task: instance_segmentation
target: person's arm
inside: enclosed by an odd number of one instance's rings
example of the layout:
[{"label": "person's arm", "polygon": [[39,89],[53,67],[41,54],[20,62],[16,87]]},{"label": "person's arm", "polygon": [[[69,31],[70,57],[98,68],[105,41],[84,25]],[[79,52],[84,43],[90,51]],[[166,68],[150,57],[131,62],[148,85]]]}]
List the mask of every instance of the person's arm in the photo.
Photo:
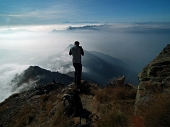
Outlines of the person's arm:
[{"label": "person's arm", "polygon": [[84,56],[84,51],[82,47],[81,48],[81,55]]},{"label": "person's arm", "polygon": [[70,48],[69,55],[72,55],[71,49]]}]

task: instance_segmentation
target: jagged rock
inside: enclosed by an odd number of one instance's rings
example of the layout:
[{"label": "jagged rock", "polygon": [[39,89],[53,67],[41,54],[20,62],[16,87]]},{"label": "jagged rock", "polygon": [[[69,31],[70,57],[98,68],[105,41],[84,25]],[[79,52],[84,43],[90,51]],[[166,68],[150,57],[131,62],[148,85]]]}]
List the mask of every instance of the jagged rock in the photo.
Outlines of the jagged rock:
[{"label": "jagged rock", "polygon": [[115,78],[111,80],[110,81],[108,85],[109,87],[122,86],[124,85],[125,80],[125,76],[121,76],[123,77]]},{"label": "jagged rock", "polygon": [[169,87],[170,85],[170,44],[168,44],[158,56],[146,66],[138,76],[140,81],[140,87],[147,89],[162,89],[162,87]]},{"label": "jagged rock", "polygon": [[135,89],[137,88],[133,85],[129,83],[127,83],[126,85],[125,83],[125,88],[130,89]]},{"label": "jagged rock", "polygon": [[36,93],[37,95],[41,95],[46,93],[46,94],[50,93],[50,92],[58,89],[59,88],[64,87],[64,84],[60,83],[55,83],[57,82],[53,83],[55,82],[50,82],[49,84],[45,85],[39,85],[35,87]]}]

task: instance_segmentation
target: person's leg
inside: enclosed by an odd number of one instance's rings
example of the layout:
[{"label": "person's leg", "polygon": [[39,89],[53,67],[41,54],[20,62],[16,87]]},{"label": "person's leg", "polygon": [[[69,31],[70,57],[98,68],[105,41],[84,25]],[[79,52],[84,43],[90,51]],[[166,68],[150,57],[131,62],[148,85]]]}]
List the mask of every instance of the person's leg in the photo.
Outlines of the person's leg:
[{"label": "person's leg", "polygon": [[74,77],[75,79],[75,83],[77,86],[78,82],[78,64],[77,63],[73,63],[73,65],[75,69]]},{"label": "person's leg", "polygon": [[75,69],[75,83],[78,87],[80,85],[82,72],[82,64],[80,63],[73,63],[73,65]]},{"label": "person's leg", "polygon": [[78,78],[77,76],[78,80],[77,78],[78,83],[76,84],[80,85],[82,72],[82,64],[80,62],[78,65]]}]

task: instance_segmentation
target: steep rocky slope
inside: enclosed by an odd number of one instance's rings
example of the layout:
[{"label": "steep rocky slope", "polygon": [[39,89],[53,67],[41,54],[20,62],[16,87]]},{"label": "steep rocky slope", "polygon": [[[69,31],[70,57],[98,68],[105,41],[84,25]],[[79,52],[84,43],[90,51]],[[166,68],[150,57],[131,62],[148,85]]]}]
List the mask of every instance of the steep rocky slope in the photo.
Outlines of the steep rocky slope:
[{"label": "steep rocky slope", "polygon": [[53,81],[53,79],[57,82],[59,82],[66,86],[72,82],[75,79],[67,75],[59,73],[60,72],[52,72],[48,70],[41,68],[38,66],[31,66],[22,73],[20,75],[16,75],[12,81],[13,90],[18,89],[18,88],[23,89],[23,91],[27,89],[27,90],[31,88],[31,87],[35,87],[37,85],[45,85],[52,81]]},{"label": "steep rocky slope", "polygon": [[[160,53],[157,57],[146,66],[138,76],[139,76],[140,83],[138,86],[136,99],[136,103],[135,105],[136,109],[142,105],[151,105],[151,101],[152,102],[155,100],[159,100],[159,98],[157,99],[153,99],[153,96],[158,94],[159,96],[167,96],[169,95],[170,83],[170,44],[168,44]],[[163,95],[159,95],[161,94],[163,94]]]},{"label": "steep rocky slope", "polygon": [[[97,122],[90,122],[92,127],[102,127],[106,124],[114,124],[114,126],[121,125],[128,127],[129,122],[128,124],[129,118],[125,116],[128,114],[133,115],[133,105],[135,101],[135,97],[136,91],[135,89],[127,89],[121,85],[121,88],[114,88],[108,87],[103,89],[98,87],[96,84],[89,83],[82,80],[81,83],[80,91],[75,87],[74,83],[68,85],[68,86],[64,87],[63,84],[51,82],[51,83],[45,85],[41,85],[26,91],[19,93],[14,94],[4,101],[5,102],[0,103],[0,127],[47,127],[78,127],[82,126],[83,127],[86,123],[84,117],[81,121],[81,124],[79,123],[80,121],[79,117],[75,116],[76,117],[68,117],[64,115],[64,106],[62,100],[63,95],[68,94],[70,90],[76,90],[79,94],[83,107],[84,111],[88,112],[90,116],[96,116],[89,119]],[[112,116],[113,114],[113,120],[111,116]],[[123,107],[126,105],[126,108]]]},{"label": "steep rocky slope", "polygon": [[170,83],[170,44],[166,46],[158,56],[145,67],[139,75],[140,85],[141,87],[145,87],[146,89],[150,87],[152,88],[155,87],[159,88],[164,87],[169,87]]}]

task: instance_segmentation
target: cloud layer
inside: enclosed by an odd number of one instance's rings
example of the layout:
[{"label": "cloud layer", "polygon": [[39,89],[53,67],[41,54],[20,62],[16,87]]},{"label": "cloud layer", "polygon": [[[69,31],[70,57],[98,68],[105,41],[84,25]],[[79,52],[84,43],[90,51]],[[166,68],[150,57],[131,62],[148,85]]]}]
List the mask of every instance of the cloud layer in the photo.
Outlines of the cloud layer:
[{"label": "cloud layer", "polygon": [[12,80],[16,74],[20,74],[22,71],[26,69],[28,65],[12,64],[3,64],[5,65],[1,65],[0,68],[0,85],[1,83],[0,88],[0,102],[4,100],[4,99],[8,97],[13,93],[16,91],[10,91],[12,90],[12,86],[11,82]]},{"label": "cloud layer", "polygon": [[[170,38],[170,25],[162,23],[157,24],[149,23],[142,24],[136,23],[138,24],[117,24],[90,26],[89,29],[78,29],[79,26],[74,30],[60,30],[54,33],[48,33],[54,29],[61,28],[56,26],[51,25],[47,26],[36,26],[29,28],[32,26],[24,27],[25,29],[30,31],[21,32],[16,31],[11,33],[11,30],[8,34],[8,28],[3,27],[3,30],[0,31],[0,36],[1,40],[0,47],[1,47],[0,52],[0,84],[1,82],[0,101],[1,101],[11,94],[11,85],[10,83],[15,74],[20,73],[31,65],[40,65],[45,68],[64,73],[74,69],[71,64],[71,58],[68,54],[68,51],[65,51],[65,53],[60,55],[60,59],[56,58],[51,58],[43,64],[43,60],[49,58],[47,57],[57,53],[64,50],[69,44],[73,44],[76,40],[80,41],[80,45],[87,51],[94,51],[101,52],[120,59],[131,66],[139,73],[145,65],[149,63],[152,59],[156,57],[169,42]],[[69,70],[67,70],[61,66],[63,62],[67,64]],[[50,64],[50,61],[56,61],[55,64]],[[17,28],[17,26],[14,30],[24,28],[23,27]],[[31,28],[35,32],[30,32]],[[7,33],[2,32],[7,30]],[[9,28],[12,30],[15,28]]]}]

